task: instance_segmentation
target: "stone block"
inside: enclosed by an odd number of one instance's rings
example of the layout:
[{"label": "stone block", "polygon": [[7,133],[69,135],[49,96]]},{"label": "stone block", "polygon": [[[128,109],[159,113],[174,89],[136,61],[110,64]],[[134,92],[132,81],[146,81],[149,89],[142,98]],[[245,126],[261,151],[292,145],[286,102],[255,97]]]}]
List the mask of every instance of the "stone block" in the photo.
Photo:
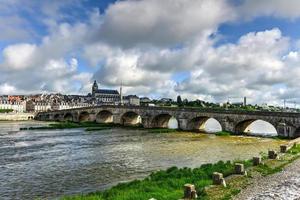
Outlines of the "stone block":
[{"label": "stone block", "polygon": [[277,155],[278,156],[277,152],[273,150],[269,150],[268,153],[268,158],[271,159],[277,159]]},{"label": "stone block", "polygon": [[195,186],[191,184],[185,184],[184,187],[184,199],[196,199],[197,197],[197,193],[195,189]]},{"label": "stone block", "polygon": [[253,157],[253,165],[256,166],[261,164],[262,162],[262,161],[261,157]]},{"label": "stone block", "polygon": [[286,145],[281,145],[280,148],[280,152],[282,153],[286,153],[288,150],[288,146]]},{"label": "stone block", "polygon": [[235,163],[235,174],[245,175],[245,173],[244,164],[239,163]]},{"label": "stone block", "polygon": [[222,184],[223,174],[222,173],[214,172],[212,176],[214,186],[215,185],[221,185]]},{"label": "stone block", "polygon": [[221,184],[223,187],[227,187],[226,182],[224,178],[221,179]]}]

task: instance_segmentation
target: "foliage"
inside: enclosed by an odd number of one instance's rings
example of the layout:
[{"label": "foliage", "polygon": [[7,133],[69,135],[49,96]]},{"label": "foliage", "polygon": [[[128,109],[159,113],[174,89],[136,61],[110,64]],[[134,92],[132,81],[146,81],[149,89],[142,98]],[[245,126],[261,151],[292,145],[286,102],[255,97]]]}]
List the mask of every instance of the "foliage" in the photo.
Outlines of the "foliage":
[{"label": "foliage", "polygon": [[85,131],[99,131],[104,130],[111,129],[111,127],[88,127],[90,128],[86,128]]},{"label": "foliage", "polygon": [[299,153],[300,153],[300,145],[295,145],[297,144],[293,145],[293,147],[288,150],[288,153],[291,154],[295,155]]},{"label": "foliage", "polygon": [[271,167],[265,164],[260,164],[262,165],[257,166],[257,169],[256,170],[262,174],[264,176],[270,175],[278,172],[281,172],[283,168],[283,166]]},{"label": "foliage", "polygon": [[101,128],[106,127],[115,127],[119,125],[110,124],[110,123],[108,124],[92,122],[83,122],[79,123],[71,122],[60,122],[62,123],[57,123],[49,124],[49,126],[36,127],[22,128],[19,130],[42,130],[59,129],[64,129],[81,128],[88,128],[97,127]]},{"label": "foliage", "polygon": [[13,112],[13,109],[0,109],[0,113],[6,113]]},{"label": "foliage", "polygon": [[177,102],[178,106],[182,106],[182,102],[183,103],[180,95],[178,96],[177,97]]},{"label": "foliage", "polygon": [[63,200],[79,200],[83,199],[90,200],[94,199],[117,200],[137,200],[155,198],[155,199],[166,200],[178,199],[182,198],[183,194],[183,185],[187,183],[195,184],[198,194],[199,198],[203,197],[205,196],[204,187],[213,183],[211,179],[213,172],[217,171],[224,174],[224,176],[232,175],[233,170],[233,165],[230,161],[226,162],[221,161],[215,164],[205,164],[198,168],[193,169],[187,168],[181,168],[173,167],[166,170],[163,170],[153,173],[148,177],[143,180],[137,180],[127,183],[122,183],[110,189],[103,192],[99,192],[93,193],[86,195],[82,195],[71,197],[64,197]]},{"label": "foliage", "polygon": [[215,135],[220,136],[229,136],[232,134],[230,132],[224,131],[220,131],[216,133],[215,134]]},{"label": "foliage", "polygon": [[160,128],[152,128],[154,129],[149,129],[149,132],[152,133],[169,133],[178,132],[178,130],[176,129]]}]

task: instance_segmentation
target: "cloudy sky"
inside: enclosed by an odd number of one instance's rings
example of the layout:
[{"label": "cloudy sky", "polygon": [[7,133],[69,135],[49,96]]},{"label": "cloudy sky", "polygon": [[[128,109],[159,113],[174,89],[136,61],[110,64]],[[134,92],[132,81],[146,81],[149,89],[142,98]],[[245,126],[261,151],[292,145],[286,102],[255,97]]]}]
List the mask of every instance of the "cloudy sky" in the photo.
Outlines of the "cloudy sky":
[{"label": "cloudy sky", "polygon": [[231,97],[241,98],[246,95],[251,103],[282,104],[283,99],[300,102],[300,20],[300,0],[121,0],[42,0],[0,0],[0,94],[28,94],[46,92],[58,92],[68,94],[85,94],[90,92],[91,83],[96,79],[102,87],[119,88],[122,81],[126,93],[152,97],[175,97],[179,94],[185,98],[221,102]]}]

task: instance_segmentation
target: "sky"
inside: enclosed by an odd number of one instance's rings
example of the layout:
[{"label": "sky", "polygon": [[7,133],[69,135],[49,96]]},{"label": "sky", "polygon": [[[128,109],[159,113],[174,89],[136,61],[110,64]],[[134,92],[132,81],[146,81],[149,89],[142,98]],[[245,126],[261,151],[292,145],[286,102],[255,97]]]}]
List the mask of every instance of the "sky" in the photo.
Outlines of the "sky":
[{"label": "sky", "polygon": [[224,102],[231,98],[241,102],[245,95],[249,103],[282,105],[284,100],[300,102],[299,84],[300,80],[300,0],[152,0],[37,0],[0,0],[0,94],[26,94],[45,93],[86,94],[90,92],[93,80],[97,80],[101,88],[109,88],[118,89],[122,83],[125,94],[133,94],[155,98],[170,97],[175,99],[177,95],[193,100],[197,99],[216,102]]}]

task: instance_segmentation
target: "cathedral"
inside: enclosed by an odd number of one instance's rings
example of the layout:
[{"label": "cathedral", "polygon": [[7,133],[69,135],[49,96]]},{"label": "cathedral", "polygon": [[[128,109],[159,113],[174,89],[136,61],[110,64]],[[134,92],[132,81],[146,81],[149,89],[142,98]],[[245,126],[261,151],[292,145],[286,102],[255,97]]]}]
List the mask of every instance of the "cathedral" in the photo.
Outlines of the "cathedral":
[{"label": "cathedral", "polygon": [[92,88],[92,97],[94,97],[98,103],[104,104],[108,104],[110,105],[112,104],[117,105],[121,103],[121,95],[117,90],[103,89],[99,89],[96,80],[95,80],[93,85]]}]

